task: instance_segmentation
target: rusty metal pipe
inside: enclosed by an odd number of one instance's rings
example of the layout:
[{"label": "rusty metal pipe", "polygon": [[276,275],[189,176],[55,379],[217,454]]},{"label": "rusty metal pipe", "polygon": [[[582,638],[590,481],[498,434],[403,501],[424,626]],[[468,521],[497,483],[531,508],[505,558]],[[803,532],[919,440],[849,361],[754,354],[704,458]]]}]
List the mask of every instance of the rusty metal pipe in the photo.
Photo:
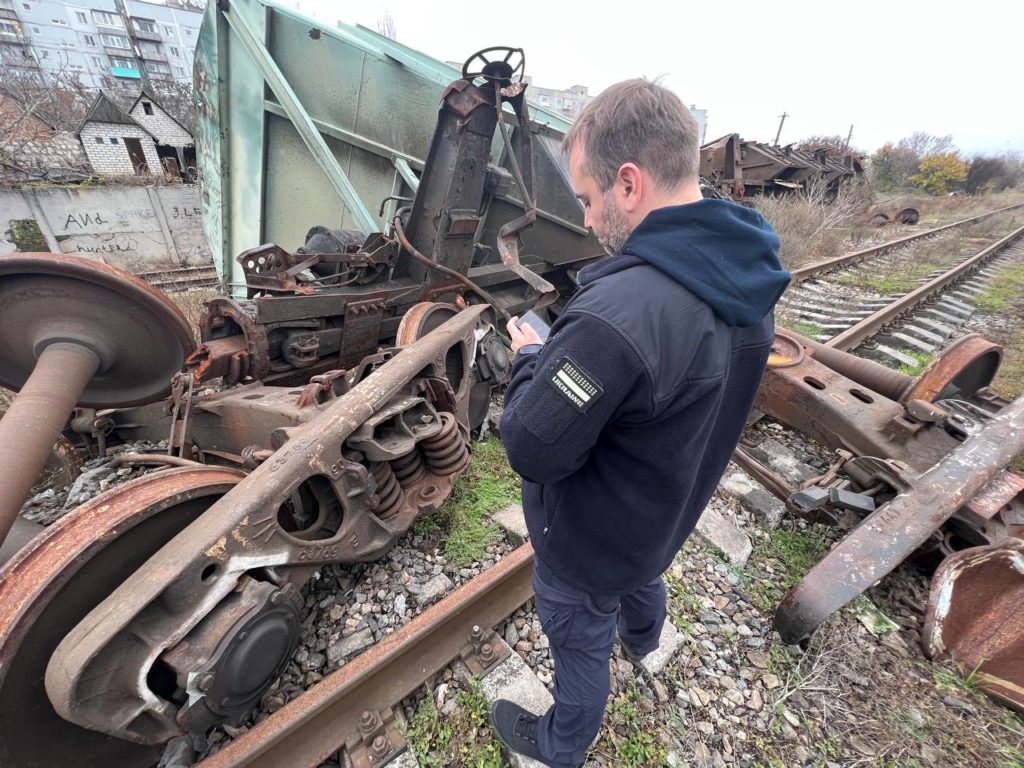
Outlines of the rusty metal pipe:
[{"label": "rusty metal pipe", "polygon": [[776,473],[759,462],[742,448],[737,447],[733,454],[733,461],[742,469],[764,486],[774,495],[785,503],[797,489]]},{"label": "rusty metal pipe", "polygon": [[0,544],[4,540],[18,515],[27,494],[32,487],[71,412],[100,365],[100,359],[92,350],[74,343],[60,342],[45,346],[34,369],[0,423],[0,463],[5,479],[0,497]]},{"label": "rusty metal pipe", "polygon": [[124,453],[116,456],[111,462],[111,467],[118,467],[128,464],[161,464],[178,467],[184,467],[205,466],[200,462],[191,460],[176,456],[172,456],[161,454],[150,454]]},{"label": "rusty metal pipe", "polygon": [[401,246],[411,257],[429,269],[440,272],[460,282],[481,297],[507,320],[512,318],[491,295],[466,276],[450,268],[440,264],[421,253],[411,242],[406,235],[401,215],[409,209],[403,208],[398,211],[392,221],[393,228]]},{"label": "rusty metal pipe", "polygon": [[900,401],[903,394],[911,388],[914,383],[913,377],[878,363],[825,345],[786,329],[785,334],[792,336],[808,349],[814,359],[842,375],[875,392],[895,401]]},{"label": "rusty metal pipe", "polygon": [[775,614],[775,626],[786,643],[795,643],[807,638],[825,619],[893,570],[927,540],[945,522],[976,494],[1024,448],[1024,396],[1004,408],[991,422],[915,480],[912,488],[873,513],[859,526],[830,551],[783,600]]}]

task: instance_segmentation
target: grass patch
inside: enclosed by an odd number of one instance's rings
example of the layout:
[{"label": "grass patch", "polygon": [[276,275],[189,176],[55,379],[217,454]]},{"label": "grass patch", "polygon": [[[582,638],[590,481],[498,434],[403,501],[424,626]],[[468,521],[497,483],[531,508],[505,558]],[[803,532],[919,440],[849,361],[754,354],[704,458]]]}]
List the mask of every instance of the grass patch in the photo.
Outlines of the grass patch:
[{"label": "grass patch", "polygon": [[[986,290],[975,298],[976,305],[984,311],[1001,313],[1004,319],[1009,321],[1004,328],[991,330],[985,335],[1004,346],[1004,356],[992,386],[1003,396],[1011,400],[1024,394],[1024,265],[1016,264],[1002,269],[990,282]],[[1010,465],[1018,471],[1024,472],[1024,454],[1020,454]]]},{"label": "grass patch", "polygon": [[635,681],[630,681],[624,690],[612,695],[609,699],[601,740],[595,748],[596,752],[604,756],[608,764],[616,766],[666,766],[667,747],[655,734],[661,730],[658,705],[646,694],[640,690]]},{"label": "grass patch", "polygon": [[500,538],[500,529],[487,518],[492,512],[520,500],[520,479],[509,465],[503,446],[497,439],[492,438],[473,445],[473,453],[468,469],[458,479],[448,500],[435,515],[417,521],[414,525],[414,533],[427,536],[440,534],[445,540],[445,555],[456,568],[485,558],[487,547]]},{"label": "grass patch", "polygon": [[671,620],[679,630],[688,636],[692,635],[693,629],[693,623],[700,607],[700,599],[690,592],[685,579],[680,571],[673,567],[666,572],[663,577],[666,584],[668,595],[668,609]]},{"label": "grass patch", "polygon": [[795,320],[787,318],[783,316],[780,316],[775,318],[777,325],[801,335],[813,339],[823,333],[823,329],[817,324],[811,321]]},{"label": "grass patch", "polygon": [[936,684],[940,689],[955,692],[961,691],[972,693],[979,692],[981,684],[979,670],[981,662],[972,669],[968,671],[954,660],[953,664],[954,670],[947,667],[936,667],[933,671],[933,678]]},{"label": "grass patch", "polygon": [[405,737],[421,766],[451,766],[455,768],[506,768],[507,764],[502,756],[499,742],[491,729],[488,703],[479,688],[479,683],[475,678],[469,690],[461,690],[456,693],[457,709],[449,716],[443,716],[437,709],[432,697],[428,695],[407,725]]},{"label": "grass patch", "polygon": [[1009,266],[1000,271],[985,290],[974,298],[975,305],[982,310],[992,312],[1003,311],[1013,308],[1015,302],[1019,301],[1024,294],[1024,264]]},{"label": "grass patch", "polygon": [[917,376],[931,363],[934,358],[933,354],[920,352],[904,349],[900,351],[917,361],[913,364],[902,365],[899,370],[900,372],[910,376]]},{"label": "grass patch", "polygon": [[768,669],[779,676],[783,676],[791,672],[796,671],[798,664],[798,660],[786,650],[785,646],[778,644],[774,644],[769,648],[770,661],[769,659]]},{"label": "grass patch", "polygon": [[1009,746],[999,747],[997,757],[1002,768],[1024,768],[1024,750],[1016,747]]},{"label": "grass patch", "polygon": [[839,277],[837,282],[841,284],[861,288],[869,289],[882,294],[906,293],[914,289],[931,273],[943,266],[929,261],[912,263],[905,266],[898,271],[884,274],[873,274],[862,271],[851,271]]},{"label": "grass patch", "polygon": [[841,742],[837,736],[831,736],[830,737],[820,740],[815,744],[815,749],[819,755],[829,761],[833,761],[843,756],[843,750]]},{"label": "grass patch", "polygon": [[826,543],[822,538],[808,531],[790,531],[783,528],[773,529],[769,536],[758,541],[751,558],[762,566],[766,572],[765,576],[750,580],[749,584],[743,584],[748,590],[748,596],[752,604],[764,613],[770,613],[786,593],[802,579],[806,574],[828,551]]}]

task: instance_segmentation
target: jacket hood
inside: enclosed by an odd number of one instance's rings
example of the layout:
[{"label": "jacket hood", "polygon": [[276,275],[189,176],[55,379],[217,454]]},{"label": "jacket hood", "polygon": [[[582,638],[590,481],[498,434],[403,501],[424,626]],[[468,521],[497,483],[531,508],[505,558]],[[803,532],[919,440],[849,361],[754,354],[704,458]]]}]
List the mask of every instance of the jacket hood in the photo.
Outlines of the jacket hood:
[{"label": "jacket hood", "polygon": [[663,271],[709,305],[720,319],[730,326],[749,327],[759,322],[770,312],[790,281],[792,275],[783,268],[778,256],[779,238],[767,221],[756,211],[725,200],[705,199],[693,203],[656,209],[633,231],[623,248],[623,253],[635,256]]}]

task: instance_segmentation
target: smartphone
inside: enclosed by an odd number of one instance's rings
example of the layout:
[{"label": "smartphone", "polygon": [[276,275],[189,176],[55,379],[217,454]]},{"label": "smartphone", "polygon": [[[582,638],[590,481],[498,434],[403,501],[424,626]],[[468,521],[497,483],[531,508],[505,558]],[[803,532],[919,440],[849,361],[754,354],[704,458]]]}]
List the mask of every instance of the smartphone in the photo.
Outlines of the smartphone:
[{"label": "smartphone", "polygon": [[546,341],[550,332],[550,328],[532,309],[517,321],[517,326],[521,328],[525,325],[528,325],[536,331],[542,340]]}]

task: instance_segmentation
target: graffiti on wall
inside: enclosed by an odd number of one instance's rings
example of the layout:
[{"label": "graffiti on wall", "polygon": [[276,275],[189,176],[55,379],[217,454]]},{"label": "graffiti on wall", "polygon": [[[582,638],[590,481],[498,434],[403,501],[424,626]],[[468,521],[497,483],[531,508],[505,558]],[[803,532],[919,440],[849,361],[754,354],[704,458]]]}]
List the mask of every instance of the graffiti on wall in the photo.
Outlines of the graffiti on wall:
[{"label": "graffiti on wall", "polygon": [[106,187],[95,189],[69,188],[51,188],[35,190],[0,190],[0,254],[21,251],[58,249],[65,253],[77,253],[134,272],[176,267],[210,264],[210,251],[203,229],[198,187],[186,185],[176,185],[171,187]]}]

